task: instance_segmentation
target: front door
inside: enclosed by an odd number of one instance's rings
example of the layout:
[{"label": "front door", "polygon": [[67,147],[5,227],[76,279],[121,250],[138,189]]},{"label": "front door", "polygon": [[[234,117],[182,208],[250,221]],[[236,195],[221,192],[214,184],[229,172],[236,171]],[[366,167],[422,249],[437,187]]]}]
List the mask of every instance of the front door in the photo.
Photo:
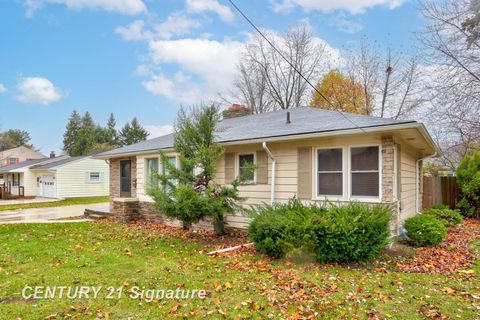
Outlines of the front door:
[{"label": "front door", "polygon": [[129,160],[123,160],[121,161],[120,162],[120,197],[126,198],[131,197],[131,161]]}]

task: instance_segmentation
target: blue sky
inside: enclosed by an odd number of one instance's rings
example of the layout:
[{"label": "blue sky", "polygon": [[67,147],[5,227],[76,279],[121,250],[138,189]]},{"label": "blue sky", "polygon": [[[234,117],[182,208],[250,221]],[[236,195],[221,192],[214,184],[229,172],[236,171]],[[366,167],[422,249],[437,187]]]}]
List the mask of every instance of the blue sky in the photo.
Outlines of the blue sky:
[{"label": "blue sky", "polygon": [[[241,49],[252,30],[225,0],[1,0],[0,6],[0,131],[14,128],[30,131],[34,145],[45,153],[61,150],[63,132],[70,113],[75,109],[80,112],[90,111],[97,122],[105,123],[111,111],[115,113],[119,127],[135,116],[156,136],[168,131],[180,106],[209,101],[229,91]],[[388,45],[406,52],[414,51],[415,39],[414,32],[419,31],[423,22],[412,0],[276,0],[266,1],[236,0],[236,2],[258,26],[280,33],[300,23],[309,23],[316,37],[323,40],[339,56],[365,36],[382,47]]]}]

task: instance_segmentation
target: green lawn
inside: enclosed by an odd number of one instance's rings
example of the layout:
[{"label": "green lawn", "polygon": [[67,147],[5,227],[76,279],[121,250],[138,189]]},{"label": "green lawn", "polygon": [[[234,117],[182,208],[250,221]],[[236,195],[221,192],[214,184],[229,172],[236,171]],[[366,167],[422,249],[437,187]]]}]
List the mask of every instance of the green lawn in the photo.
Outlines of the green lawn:
[{"label": "green lawn", "polygon": [[[372,319],[421,319],[443,315],[453,319],[477,319],[480,315],[480,294],[479,263],[475,268],[475,274],[468,279],[458,275],[450,276],[388,272],[381,270],[351,269],[339,266],[324,266],[307,263],[299,265],[284,261],[273,261],[254,253],[211,258],[204,253],[213,248],[210,241],[194,234],[188,239],[161,237],[150,230],[111,223],[52,224],[0,225],[0,319],[62,319],[68,316],[77,319],[109,318],[114,319],[143,319],[182,318],[272,319],[297,318],[308,315],[320,318],[366,319],[370,315]],[[28,286],[101,286],[102,290],[97,299],[65,300],[24,300],[21,296],[22,287]],[[150,289],[207,289],[207,299],[142,301],[129,298],[128,291],[133,285]],[[107,287],[123,288],[121,299],[105,299]]]},{"label": "green lawn", "polygon": [[47,202],[32,203],[3,205],[0,200],[0,211],[25,209],[36,208],[57,207],[64,206],[84,204],[92,204],[99,203],[108,202],[109,200],[108,196],[104,196],[100,197],[91,197],[69,198],[64,200]]}]

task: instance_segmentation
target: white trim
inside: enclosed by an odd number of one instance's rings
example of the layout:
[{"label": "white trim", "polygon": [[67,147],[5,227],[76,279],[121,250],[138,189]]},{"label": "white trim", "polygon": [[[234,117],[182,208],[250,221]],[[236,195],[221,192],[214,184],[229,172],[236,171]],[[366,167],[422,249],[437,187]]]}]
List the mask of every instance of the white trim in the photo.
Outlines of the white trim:
[{"label": "white trim", "polygon": [[[335,201],[346,201],[345,192],[345,175],[346,171],[345,162],[345,156],[346,146],[332,146],[330,147],[320,147],[314,148],[314,156],[313,154],[314,162],[314,193],[313,200],[321,200],[326,201],[324,200]],[[327,150],[329,149],[341,149],[342,151],[341,159],[342,163],[341,162],[342,172],[341,170],[342,176],[342,196],[336,195],[320,195],[318,189],[318,150]],[[327,171],[330,172],[332,171]]]},{"label": "white trim", "polygon": [[[333,131],[298,134],[283,136],[258,138],[246,140],[239,140],[220,143],[222,146],[250,144],[267,142],[286,141],[312,138],[332,136],[355,134],[372,133],[405,129],[417,129],[434,151],[433,156],[439,152],[438,148],[423,124],[416,122],[411,122],[409,123],[386,125],[382,125],[373,127],[369,127],[340,130]],[[95,159],[112,159],[151,153],[160,151],[161,150],[166,152],[175,150],[171,147],[165,148],[151,149],[132,152],[113,154],[101,156],[97,154],[91,157]]]},{"label": "white trim", "polygon": [[[383,162],[382,155],[382,148],[381,144],[363,144],[359,145],[349,145],[348,148],[348,200],[371,202],[381,202],[382,198],[382,166]],[[378,147],[378,161],[379,189],[379,193],[378,197],[364,196],[352,196],[352,173],[355,173],[351,169],[351,148],[361,148],[363,147]],[[369,171],[358,171],[359,172],[378,172],[375,170],[371,170]]]},{"label": "white trim", "polygon": [[[236,153],[236,164],[235,168],[236,172],[236,177],[238,178],[240,175],[240,156],[247,155],[253,155],[253,165],[257,164],[256,163],[256,152],[238,152],[240,153]],[[257,183],[257,170],[254,170],[254,177],[253,181],[246,181],[242,182],[242,185],[246,185],[255,184]]]}]

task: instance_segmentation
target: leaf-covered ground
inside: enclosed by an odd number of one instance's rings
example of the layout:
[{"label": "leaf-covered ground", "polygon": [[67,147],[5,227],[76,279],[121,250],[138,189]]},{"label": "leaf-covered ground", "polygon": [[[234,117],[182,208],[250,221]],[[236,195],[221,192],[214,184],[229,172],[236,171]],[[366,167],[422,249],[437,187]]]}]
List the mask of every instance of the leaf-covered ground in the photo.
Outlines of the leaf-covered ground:
[{"label": "leaf-covered ground", "polygon": [[[468,220],[465,225],[451,232],[445,244],[440,248],[418,249],[413,257],[384,257],[367,265],[321,265],[309,262],[274,261],[257,254],[250,248],[215,256],[207,256],[206,252],[218,248],[247,242],[245,235],[241,233],[218,239],[204,232],[193,233],[165,227],[148,225],[125,225],[110,223],[40,224],[0,226],[0,319],[162,319],[166,318],[263,319],[314,319],[318,318],[337,319],[480,319],[480,263],[474,261],[478,253],[480,223]],[[106,299],[105,293],[96,298],[73,300],[64,299],[44,300],[23,299],[21,295],[22,287],[27,286],[94,286],[122,288],[126,294],[133,285],[150,289],[207,289],[207,298],[187,300],[133,300],[125,294],[119,299]]]}]

